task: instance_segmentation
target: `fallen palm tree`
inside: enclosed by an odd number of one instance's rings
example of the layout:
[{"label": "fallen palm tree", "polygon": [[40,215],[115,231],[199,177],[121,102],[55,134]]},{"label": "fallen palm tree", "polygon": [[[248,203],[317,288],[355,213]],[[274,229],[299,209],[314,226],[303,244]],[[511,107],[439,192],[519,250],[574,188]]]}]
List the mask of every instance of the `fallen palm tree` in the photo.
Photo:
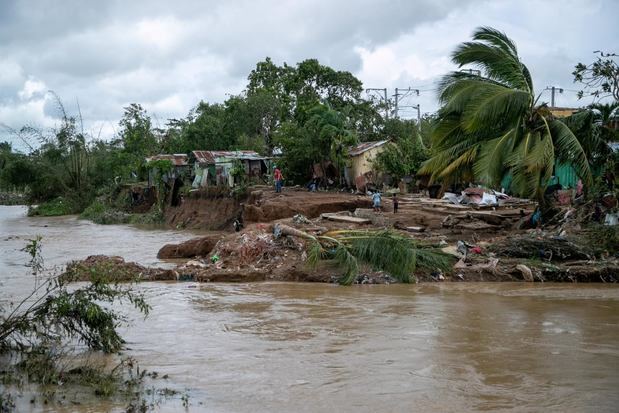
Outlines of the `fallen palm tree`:
[{"label": "fallen palm tree", "polygon": [[277,224],[274,231],[276,235],[289,235],[303,238],[309,241],[307,262],[310,267],[314,267],[321,261],[332,262],[343,269],[343,274],[338,281],[346,286],[352,284],[359,273],[359,264],[363,263],[388,273],[400,282],[408,283],[415,280],[414,272],[418,270],[433,271],[448,271],[453,263],[452,257],[432,245],[424,244],[407,236],[388,230],[337,230],[328,232],[321,235],[312,235],[285,225]]}]

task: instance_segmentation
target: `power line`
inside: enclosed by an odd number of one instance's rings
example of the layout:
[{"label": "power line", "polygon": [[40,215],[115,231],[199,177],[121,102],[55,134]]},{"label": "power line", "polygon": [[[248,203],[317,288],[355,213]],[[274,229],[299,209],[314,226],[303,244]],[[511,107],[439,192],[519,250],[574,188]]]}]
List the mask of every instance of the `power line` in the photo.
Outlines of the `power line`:
[{"label": "power line", "polygon": [[[367,88],[366,91],[367,94],[371,94],[373,93],[378,94],[379,98],[383,100],[384,100],[385,108],[385,118],[388,119],[389,105],[387,94],[387,88]],[[381,95],[382,92],[382,97]]]},{"label": "power line", "polygon": [[[400,97],[404,98],[411,95],[412,93],[416,93],[418,97],[420,92],[419,89],[413,89],[410,87],[406,88],[408,89],[403,89],[395,87],[395,94],[393,95],[395,98],[395,104],[394,115],[397,119],[399,117],[399,113],[398,112],[399,108],[398,106]],[[403,93],[399,93],[399,89],[403,91]]]}]

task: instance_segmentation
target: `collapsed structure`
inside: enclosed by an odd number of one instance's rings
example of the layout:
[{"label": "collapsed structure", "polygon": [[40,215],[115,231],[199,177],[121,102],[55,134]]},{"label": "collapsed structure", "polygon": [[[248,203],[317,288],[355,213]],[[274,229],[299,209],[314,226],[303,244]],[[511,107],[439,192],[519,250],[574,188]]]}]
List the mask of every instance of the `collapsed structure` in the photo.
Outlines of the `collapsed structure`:
[{"label": "collapsed structure", "polygon": [[193,165],[193,177],[192,188],[205,187],[211,185],[227,185],[231,187],[235,184],[234,171],[235,165],[240,165],[246,178],[249,182],[262,183],[267,182],[265,177],[269,170],[270,162],[269,158],[261,156],[257,152],[248,150],[236,151],[208,151],[196,150],[191,153],[190,159]]}]

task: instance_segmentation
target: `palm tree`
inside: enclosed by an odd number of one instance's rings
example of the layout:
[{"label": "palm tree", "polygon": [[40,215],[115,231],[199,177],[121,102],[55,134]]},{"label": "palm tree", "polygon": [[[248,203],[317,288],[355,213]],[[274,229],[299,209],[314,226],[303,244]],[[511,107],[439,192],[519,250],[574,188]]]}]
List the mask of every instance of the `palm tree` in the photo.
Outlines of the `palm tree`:
[{"label": "palm tree", "polygon": [[[608,161],[608,157],[613,153],[609,143],[619,139],[619,130],[614,130],[613,125],[613,105],[605,104],[594,104],[585,109],[581,110],[568,117],[561,119],[578,138],[587,156],[587,158],[592,169],[599,169],[604,167]],[[616,121],[619,123],[619,111],[617,111]]]},{"label": "palm tree", "polygon": [[538,106],[529,69],[520,61],[514,42],[501,32],[489,27],[480,27],[473,33],[473,41],[462,43],[452,54],[452,61],[460,67],[470,65],[480,70],[455,71],[444,76],[439,85],[439,99],[442,106],[439,112],[439,118],[432,137],[433,155],[421,168],[420,173],[431,175],[431,180],[449,184],[460,181],[480,181],[488,185],[497,187],[506,174],[512,173],[512,191],[517,194],[542,200],[545,187],[550,179],[556,161],[570,162],[585,184],[590,184],[592,180],[586,155],[579,141],[566,124],[554,118],[545,103]]},{"label": "palm tree", "polygon": [[614,139],[616,139],[619,132],[619,102],[613,102],[611,103],[595,103],[588,106],[594,114],[596,123],[609,132],[609,134]]},{"label": "palm tree", "polygon": [[288,235],[303,238],[309,240],[308,257],[307,261],[310,267],[315,267],[319,261],[325,261],[332,262],[344,271],[338,282],[344,285],[349,285],[353,283],[359,272],[359,262],[369,265],[373,268],[387,272],[397,280],[405,283],[409,283],[415,280],[414,272],[419,269],[427,271],[450,271],[454,258],[435,246],[423,243],[391,230],[333,230],[321,235],[315,236],[282,224],[277,224],[276,231],[283,235]]}]

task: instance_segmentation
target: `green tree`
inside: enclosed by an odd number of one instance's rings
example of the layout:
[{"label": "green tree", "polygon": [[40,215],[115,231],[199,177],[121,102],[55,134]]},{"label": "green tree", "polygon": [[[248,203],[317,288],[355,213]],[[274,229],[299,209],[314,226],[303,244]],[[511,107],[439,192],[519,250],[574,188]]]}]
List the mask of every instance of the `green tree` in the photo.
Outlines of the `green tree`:
[{"label": "green tree", "polygon": [[421,166],[424,161],[428,158],[426,150],[421,141],[418,133],[414,132],[411,134],[403,137],[387,145],[384,151],[378,154],[373,162],[378,170],[387,173],[392,176],[395,182],[399,182],[404,176],[414,176]]},{"label": "green tree", "polygon": [[357,142],[356,135],[348,128],[346,115],[325,105],[319,104],[308,111],[307,120],[301,125],[291,121],[284,124],[276,137],[276,143],[283,148],[284,155],[283,162],[289,178],[296,182],[304,182],[311,174],[312,165],[318,163],[324,166],[325,161],[332,160],[341,173],[345,163],[345,159],[347,155],[347,147]]},{"label": "green tree", "polygon": [[10,144],[6,143],[9,146],[3,146],[0,150],[0,188],[9,189],[17,188],[23,190],[29,186],[32,181],[36,179],[37,174],[30,159],[25,155],[13,152]]},{"label": "green tree", "polygon": [[574,77],[574,82],[578,82],[583,85],[583,89],[578,92],[578,97],[588,96],[592,96],[596,99],[601,99],[607,97],[611,97],[615,102],[619,102],[619,64],[617,61],[619,55],[612,53],[605,53],[601,51],[595,51],[598,55],[597,59],[591,64],[578,63],[572,73]]},{"label": "green tree", "polygon": [[608,140],[619,140],[619,101],[611,103],[597,103],[589,105],[588,107],[594,114],[596,124],[600,125],[606,132],[605,132],[608,136]]},{"label": "green tree", "polygon": [[285,63],[281,66],[277,66],[268,56],[264,61],[258,63],[248,78],[249,82],[246,91],[248,99],[255,95],[264,94],[260,99],[269,101],[269,120],[277,120],[274,124],[279,125],[292,120],[302,124],[308,119],[310,110],[318,104],[326,104],[337,111],[346,113],[353,128],[369,138],[376,130],[377,121],[381,121],[375,106],[372,102],[362,98],[363,88],[362,82],[349,72],[336,70],[328,66],[322,65],[317,59],[308,59],[300,62],[295,66],[290,66]]},{"label": "green tree", "polygon": [[452,53],[452,61],[460,67],[472,65],[480,69],[480,74],[455,71],[444,76],[439,87],[439,99],[442,106],[439,111],[439,118],[433,134],[433,156],[422,166],[421,173],[431,174],[432,180],[439,180],[447,184],[464,179],[480,181],[492,186],[498,186],[505,173],[511,173],[513,177],[512,190],[519,195],[543,199],[543,194],[557,160],[571,164],[586,184],[590,186],[592,179],[586,154],[580,142],[566,124],[554,118],[545,104],[538,104],[529,70],[520,60],[515,44],[503,33],[489,27],[481,27],[474,32],[473,41],[463,43]]},{"label": "green tree", "polygon": [[597,103],[591,105],[586,109],[581,110],[571,116],[561,119],[574,133],[579,139],[586,154],[590,164],[599,170],[606,165],[613,152],[608,143],[613,142],[619,138],[619,131],[614,128],[613,122],[619,122],[619,104],[601,104]]},{"label": "green tree", "polygon": [[122,118],[119,123],[120,129],[119,136],[121,140],[125,151],[139,157],[143,157],[151,154],[157,151],[158,147],[156,139],[153,131],[151,118],[146,111],[140,104],[133,103],[124,108],[124,113]]},{"label": "green tree", "polygon": [[188,117],[183,130],[184,138],[189,144],[191,150],[225,150],[230,148],[235,143],[224,134],[224,109],[223,105],[217,104],[211,104],[201,101]]}]

